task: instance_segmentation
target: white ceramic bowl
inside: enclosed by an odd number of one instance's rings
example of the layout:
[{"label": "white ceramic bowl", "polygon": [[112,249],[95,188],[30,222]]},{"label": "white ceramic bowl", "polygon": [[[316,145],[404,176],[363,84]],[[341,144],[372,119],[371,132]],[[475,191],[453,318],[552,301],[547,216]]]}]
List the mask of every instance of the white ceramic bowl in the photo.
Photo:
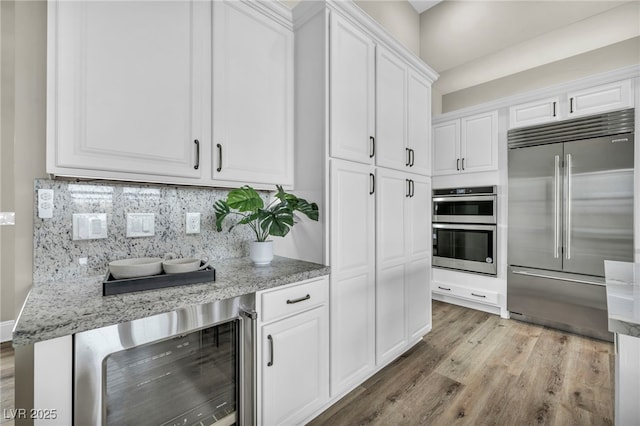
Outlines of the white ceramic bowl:
[{"label": "white ceramic bowl", "polygon": [[125,259],[113,261],[109,263],[109,269],[114,278],[118,279],[140,277],[156,275],[162,273],[162,258],[132,258],[130,259]]},{"label": "white ceramic bowl", "polygon": [[[162,266],[166,274],[181,273],[191,272],[197,270],[206,268],[208,265],[208,260],[206,257],[201,259],[199,258],[186,258],[172,259],[166,260],[162,262]],[[201,266],[202,262],[206,263]]]}]

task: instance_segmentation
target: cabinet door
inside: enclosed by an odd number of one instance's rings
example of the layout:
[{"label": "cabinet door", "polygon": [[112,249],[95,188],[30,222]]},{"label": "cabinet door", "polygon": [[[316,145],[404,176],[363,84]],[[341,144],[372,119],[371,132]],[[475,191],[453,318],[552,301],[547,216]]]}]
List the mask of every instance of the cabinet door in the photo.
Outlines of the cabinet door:
[{"label": "cabinet door", "polygon": [[569,110],[568,117],[574,117],[605,112],[620,109],[633,107],[632,93],[630,80],[613,83],[573,92],[568,93]]},{"label": "cabinet door", "polygon": [[410,172],[426,175],[430,175],[431,171],[431,157],[430,140],[431,118],[431,86],[429,82],[413,69],[409,69],[408,80],[407,103],[407,148],[411,150],[410,167]]},{"label": "cabinet door", "polygon": [[431,296],[430,287],[431,265],[431,249],[432,245],[431,232],[431,186],[429,178],[418,176],[410,176],[411,184],[411,197],[407,198],[406,209],[406,250],[407,256],[406,277],[406,296],[408,339],[412,341],[419,339],[428,331],[431,325]]},{"label": "cabinet door", "polygon": [[462,118],[461,121],[461,158],[460,167],[462,172],[471,172],[491,170],[496,170],[498,165],[498,143],[497,126],[498,117],[497,112],[490,112]]},{"label": "cabinet door", "polygon": [[244,183],[280,184],[291,187],[293,180],[293,32],[279,23],[266,17],[250,3],[215,1],[214,6],[213,54],[213,178]]},{"label": "cabinet door", "polygon": [[376,165],[402,170],[409,166],[409,154],[406,147],[407,104],[406,100],[407,80],[407,66],[402,60],[385,48],[378,45],[376,55],[377,61],[376,76]]},{"label": "cabinet door", "polygon": [[328,400],[329,382],[329,367],[328,316],[326,304],[322,306],[264,326],[261,333],[262,345],[262,424],[273,425],[299,424],[324,404]]},{"label": "cabinet door", "polygon": [[559,97],[549,98],[513,106],[509,107],[509,128],[522,127],[546,123],[556,121],[560,118],[559,104]]},{"label": "cabinet door", "polygon": [[368,166],[350,162],[331,159],[330,171],[330,264],[332,269],[330,286],[331,338],[331,395],[335,396],[359,383],[374,369],[375,363],[375,259],[374,194],[373,169]]},{"label": "cabinet door", "polygon": [[199,178],[201,173],[195,139],[202,145],[208,141],[207,129],[210,122],[202,112],[209,99],[210,41],[207,35],[211,25],[210,3],[196,1],[173,2],[159,1],[140,2],[118,1],[72,2],[52,0],[49,4],[49,25],[47,155],[47,171],[53,174],[140,180],[140,174],[186,178]]},{"label": "cabinet door", "polygon": [[378,365],[383,364],[396,356],[406,345],[407,340],[406,331],[405,299],[406,249],[405,239],[407,235],[405,207],[410,196],[411,186],[406,173],[384,169],[377,169],[376,220],[376,360]]},{"label": "cabinet door", "polygon": [[434,175],[457,174],[460,170],[460,120],[451,121],[439,124],[433,126],[433,163],[432,170]]},{"label": "cabinet door", "polygon": [[330,48],[330,156],[370,164],[374,154],[374,113],[375,103],[374,60],[375,46],[371,38],[347,20],[333,12],[331,16]]}]

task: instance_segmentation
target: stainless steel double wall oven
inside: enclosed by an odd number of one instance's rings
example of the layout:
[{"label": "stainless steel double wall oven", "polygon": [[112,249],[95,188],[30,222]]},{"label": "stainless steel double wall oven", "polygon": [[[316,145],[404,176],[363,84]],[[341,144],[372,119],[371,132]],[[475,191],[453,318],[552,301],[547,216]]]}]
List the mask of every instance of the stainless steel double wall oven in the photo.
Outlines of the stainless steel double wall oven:
[{"label": "stainless steel double wall oven", "polygon": [[433,190],[432,216],[433,238],[433,266],[460,270],[477,273],[496,275],[497,271],[496,260],[497,251],[496,247],[497,235],[497,199],[496,186],[438,189]]}]

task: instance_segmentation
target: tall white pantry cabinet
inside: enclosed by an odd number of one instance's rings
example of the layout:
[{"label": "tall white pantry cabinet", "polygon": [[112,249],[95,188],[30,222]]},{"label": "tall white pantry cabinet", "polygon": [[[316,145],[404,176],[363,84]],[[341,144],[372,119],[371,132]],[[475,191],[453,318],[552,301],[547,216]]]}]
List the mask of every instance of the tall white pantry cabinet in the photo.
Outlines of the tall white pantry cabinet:
[{"label": "tall white pantry cabinet", "polygon": [[[431,329],[430,265],[431,261],[430,216],[430,122],[431,84],[438,77],[435,72],[392,38],[352,2],[301,2],[294,8],[295,58],[295,89],[296,191],[321,203],[321,222],[297,227],[281,249],[283,254],[303,254],[307,260],[330,263],[330,398],[333,402],[357,386],[414,344]],[[322,249],[311,250],[304,245],[304,236],[317,235],[323,240]]]}]

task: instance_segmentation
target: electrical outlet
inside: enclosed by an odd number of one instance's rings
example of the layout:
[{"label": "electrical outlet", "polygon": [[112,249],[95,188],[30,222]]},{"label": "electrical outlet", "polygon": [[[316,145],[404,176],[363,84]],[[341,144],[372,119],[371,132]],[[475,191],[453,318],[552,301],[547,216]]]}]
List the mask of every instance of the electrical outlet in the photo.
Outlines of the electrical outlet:
[{"label": "electrical outlet", "polygon": [[186,225],[186,234],[196,234],[200,233],[200,218],[201,214],[194,212],[187,212],[185,221]]},{"label": "electrical outlet", "polygon": [[53,203],[54,193],[53,189],[38,189],[38,217],[44,219],[53,217]]}]

